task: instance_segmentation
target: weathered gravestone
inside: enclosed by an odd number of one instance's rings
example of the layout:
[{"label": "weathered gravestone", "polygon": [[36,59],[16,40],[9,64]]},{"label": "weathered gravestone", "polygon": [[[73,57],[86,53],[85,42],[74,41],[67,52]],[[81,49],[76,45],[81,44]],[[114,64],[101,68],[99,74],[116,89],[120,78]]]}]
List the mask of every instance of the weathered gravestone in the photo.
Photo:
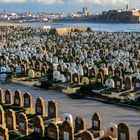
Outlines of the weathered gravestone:
[{"label": "weathered gravestone", "polygon": [[122,69],[119,67],[115,69],[115,76],[118,77],[122,77]]},{"label": "weathered gravestone", "polygon": [[6,113],[6,126],[8,129],[9,130],[16,130],[16,116],[15,111],[14,111],[10,109],[10,111],[9,109]]},{"label": "weathered gravestone", "polygon": [[41,70],[41,62],[40,61],[36,61],[35,67],[37,70]]},{"label": "weathered gravestone", "polygon": [[58,115],[58,106],[56,102],[54,101],[49,101],[48,104],[48,117],[52,119],[56,122],[59,122],[60,120],[59,116]]},{"label": "weathered gravestone", "polygon": [[28,135],[29,134],[28,121],[26,114],[22,113],[20,113],[18,117],[18,126],[19,124],[18,128],[19,132],[24,135]]},{"label": "weathered gravestone", "polygon": [[32,97],[30,93],[26,92],[24,95],[24,107],[27,108],[32,108]]},{"label": "weathered gravestone", "polygon": [[4,127],[6,127],[5,118],[5,113],[3,108],[0,104],[0,125]]},{"label": "weathered gravestone", "polygon": [[77,132],[81,130],[85,130],[86,128],[86,124],[85,119],[80,117],[76,117],[75,122],[75,132]]},{"label": "weathered gravestone", "polygon": [[60,72],[62,72],[62,65],[60,63],[57,67],[57,70]]},{"label": "weathered gravestone", "polygon": [[94,140],[94,138],[93,134],[89,131],[86,131],[82,133],[81,136],[81,140]]},{"label": "weathered gravestone", "polygon": [[21,73],[25,74],[27,70],[26,65],[25,64],[21,64]]},{"label": "weathered gravestone", "polygon": [[115,88],[118,89],[122,89],[123,87],[123,78],[122,77],[119,77],[115,78]]},{"label": "weathered gravestone", "polygon": [[87,77],[83,77],[81,81],[82,85],[86,85],[89,84],[89,78]]},{"label": "weathered gravestone", "polygon": [[128,76],[130,77],[126,77],[125,84],[125,89],[127,90],[131,90],[132,88],[132,77]]},{"label": "weathered gravestone", "polygon": [[105,86],[108,87],[114,88],[115,84],[114,80],[112,79],[107,79],[105,82]]},{"label": "weathered gravestone", "polygon": [[100,131],[101,129],[101,121],[102,121],[100,116],[99,113],[94,113],[93,117],[92,118],[92,130],[95,131]]},{"label": "weathered gravestone", "polygon": [[48,137],[54,140],[59,140],[59,130],[58,126],[54,123],[49,123],[47,127],[47,133]]},{"label": "weathered gravestone", "polygon": [[101,73],[104,78],[105,76],[105,72],[104,68],[100,67],[98,71],[98,73]]},{"label": "weathered gravestone", "polygon": [[10,70],[11,72],[15,72],[16,70],[16,68],[14,64],[11,64],[10,66]]},{"label": "weathered gravestone", "polygon": [[9,104],[9,105],[13,104],[13,95],[11,90],[6,90],[5,93],[5,104]]},{"label": "weathered gravestone", "polygon": [[33,112],[32,99],[32,97],[30,93],[28,92],[27,92],[23,95],[24,101],[24,103],[25,113],[28,114]]},{"label": "weathered gravestone", "polygon": [[140,130],[138,130],[137,135],[138,140],[140,140]]},{"label": "weathered gravestone", "polygon": [[117,139],[118,134],[117,131],[117,125],[112,123],[110,123],[107,128],[107,135],[112,137],[113,139]]},{"label": "weathered gravestone", "polygon": [[0,126],[0,140],[9,140],[9,138],[8,129],[4,127]]},{"label": "weathered gravestone", "polygon": [[114,76],[114,72],[115,70],[113,66],[109,66],[108,71],[108,72],[110,76]]},{"label": "weathered gravestone", "polygon": [[34,61],[32,60],[30,60],[29,68],[32,69],[36,68],[35,67]]},{"label": "weathered gravestone", "polygon": [[101,129],[101,123],[102,121],[100,116],[99,113],[94,113],[93,117],[92,118],[92,131],[94,134],[95,139],[96,137],[100,137],[100,136],[104,135],[104,130]]},{"label": "weathered gravestone", "polygon": [[41,77],[45,77],[47,72],[46,68],[44,67],[42,67],[41,70]]},{"label": "weathered gravestone", "polygon": [[3,105],[4,101],[3,94],[4,94],[2,89],[0,87],[0,103],[2,103]]},{"label": "weathered gravestone", "polygon": [[41,97],[40,97],[36,99],[35,109],[36,113],[36,115],[43,115],[44,117],[45,113],[45,106],[44,99]]},{"label": "weathered gravestone", "polygon": [[41,77],[41,73],[42,72],[38,71],[35,73],[35,77],[40,78]]},{"label": "weathered gravestone", "polygon": [[100,71],[97,75],[97,82],[103,84],[104,84],[104,78],[102,73]]},{"label": "weathered gravestone", "polygon": [[96,70],[97,69],[93,67],[93,69],[92,67],[89,71],[89,75],[94,78],[95,78],[97,74]]},{"label": "weathered gravestone", "polygon": [[35,73],[33,69],[29,69],[28,72],[28,77],[30,78],[34,78],[35,77]]},{"label": "weathered gravestone", "polygon": [[59,80],[60,76],[60,72],[58,71],[54,71],[53,74],[53,79],[58,80]]},{"label": "weathered gravestone", "polygon": [[43,122],[43,118],[41,116],[37,116],[34,121],[34,132],[38,133],[41,137],[44,137],[45,131],[45,127]]},{"label": "weathered gravestone", "polygon": [[124,123],[120,123],[118,126],[118,140],[131,140],[131,135],[128,125]]},{"label": "weathered gravestone", "polygon": [[15,91],[14,100],[14,104],[15,104],[21,107],[23,106],[22,98],[22,94],[21,91],[17,90]]},{"label": "weathered gravestone", "polygon": [[89,76],[89,71],[88,66],[84,66],[83,69],[84,76],[88,76],[87,77]]},{"label": "weathered gravestone", "polygon": [[140,90],[140,79],[136,79],[135,82],[135,87],[134,85],[135,89],[136,90]]},{"label": "weathered gravestone", "polygon": [[69,122],[68,121],[64,121],[62,124],[61,129],[62,136],[62,140],[74,140],[74,129],[73,125]]},{"label": "weathered gravestone", "polygon": [[67,72],[66,73],[66,81],[67,83],[71,83],[72,81],[72,75],[69,71]]},{"label": "weathered gravestone", "polygon": [[79,84],[80,84],[80,77],[78,73],[74,73],[72,76],[73,82]]},{"label": "weathered gravestone", "polygon": [[48,63],[49,70],[52,71],[53,71],[53,63]]},{"label": "weathered gravestone", "polygon": [[46,70],[46,73],[48,71],[49,67],[47,63],[48,62],[44,62],[42,65],[42,68],[43,66]]}]

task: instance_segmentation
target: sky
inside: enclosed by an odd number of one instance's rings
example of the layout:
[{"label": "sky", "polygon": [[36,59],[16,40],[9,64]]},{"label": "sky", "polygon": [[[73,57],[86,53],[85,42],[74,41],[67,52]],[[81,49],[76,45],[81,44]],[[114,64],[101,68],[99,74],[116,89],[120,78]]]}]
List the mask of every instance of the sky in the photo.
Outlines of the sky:
[{"label": "sky", "polygon": [[[128,0],[0,0],[0,12],[6,10],[6,12],[45,12],[62,13],[62,12],[69,13],[73,13],[78,11],[82,11],[83,6],[84,7],[87,7],[90,12],[95,13],[101,12],[110,9],[120,9],[125,8],[126,2]],[[140,0],[129,0],[129,2],[132,8],[140,8]]]}]

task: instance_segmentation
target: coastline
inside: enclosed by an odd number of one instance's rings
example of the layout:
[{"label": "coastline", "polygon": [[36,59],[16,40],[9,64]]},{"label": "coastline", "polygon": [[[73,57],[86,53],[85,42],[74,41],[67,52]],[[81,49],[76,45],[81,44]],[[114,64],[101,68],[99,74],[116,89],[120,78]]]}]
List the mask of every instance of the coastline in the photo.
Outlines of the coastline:
[{"label": "coastline", "polygon": [[140,32],[140,26],[139,22],[138,24],[135,24],[131,23],[133,24],[128,23],[130,24],[116,23],[117,24],[113,23],[89,23],[81,22],[83,23],[75,22],[34,22],[18,23],[2,21],[0,21],[0,26],[12,26],[19,27],[17,26],[27,27],[38,28],[42,28],[44,26],[51,26],[52,29],[60,28],[75,27],[87,27],[91,28],[94,32],[133,32],[135,33]]}]

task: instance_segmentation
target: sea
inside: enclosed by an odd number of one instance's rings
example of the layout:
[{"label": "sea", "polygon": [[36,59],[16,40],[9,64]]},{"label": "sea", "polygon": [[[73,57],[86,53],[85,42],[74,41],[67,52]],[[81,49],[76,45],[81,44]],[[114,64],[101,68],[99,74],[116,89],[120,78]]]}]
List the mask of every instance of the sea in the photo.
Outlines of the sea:
[{"label": "sea", "polygon": [[55,22],[49,23],[43,22],[40,22],[36,23],[28,23],[25,25],[30,26],[35,28],[39,28],[45,26],[51,26],[51,28],[58,28],[73,27],[89,27],[94,31],[99,31],[103,32],[101,31],[108,32],[140,32],[140,23],[134,24],[125,24],[119,23],[121,24],[115,23],[117,24],[112,23],[114,24],[110,23],[109,24],[107,23],[74,23],[70,22],[72,23]]}]

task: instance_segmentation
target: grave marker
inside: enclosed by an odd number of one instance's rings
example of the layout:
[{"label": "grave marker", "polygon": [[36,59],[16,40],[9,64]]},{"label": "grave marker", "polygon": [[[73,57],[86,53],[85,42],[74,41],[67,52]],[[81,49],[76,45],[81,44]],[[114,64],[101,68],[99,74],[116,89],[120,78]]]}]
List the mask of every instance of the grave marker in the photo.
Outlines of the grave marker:
[{"label": "grave marker", "polygon": [[45,108],[44,99],[41,97],[40,97],[36,99],[35,109],[36,111],[36,115],[43,115],[44,117],[45,113]]},{"label": "grave marker", "polygon": [[21,107],[23,106],[22,98],[22,94],[21,91],[17,90],[15,91],[14,100],[14,104],[15,104]]},{"label": "grave marker", "polygon": [[13,98],[12,91],[8,89],[8,90],[5,91],[5,104],[9,104],[9,105],[13,104]]},{"label": "grave marker", "polygon": [[37,116],[34,121],[34,132],[35,132],[39,134],[40,134],[40,136],[44,137],[45,132],[45,128],[42,117],[41,116]]},{"label": "grave marker", "polygon": [[18,119],[19,123],[18,122],[19,126],[18,129],[20,133],[24,135],[28,135],[29,134],[28,121],[26,114],[22,113],[20,113],[19,116],[19,121]]},{"label": "grave marker", "polygon": [[59,130],[58,126],[54,123],[49,123],[47,127],[47,133],[48,137],[53,139],[54,140],[59,140]]},{"label": "grave marker", "polygon": [[131,140],[131,135],[128,125],[124,123],[120,123],[118,126],[118,140]]}]

